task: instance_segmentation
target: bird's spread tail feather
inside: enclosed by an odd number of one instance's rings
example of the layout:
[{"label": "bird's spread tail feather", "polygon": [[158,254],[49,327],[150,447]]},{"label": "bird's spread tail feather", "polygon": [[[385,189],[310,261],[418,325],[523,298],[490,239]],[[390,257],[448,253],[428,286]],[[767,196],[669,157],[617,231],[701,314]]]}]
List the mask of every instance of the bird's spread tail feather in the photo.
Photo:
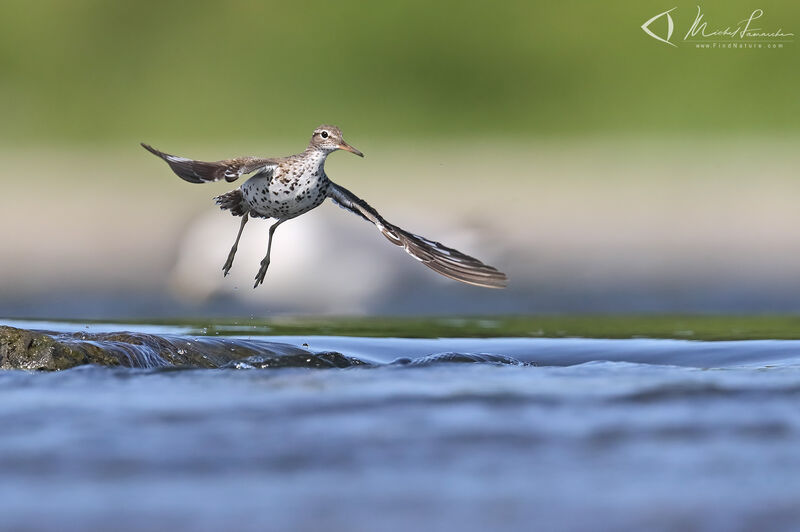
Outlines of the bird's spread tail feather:
[{"label": "bird's spread tail feather", "polygon": [[235,216],[242,216],[247,213],[249,209],[244,201],[243,195],[241,189],[237,189],[221,195],[214,198],[216,204],[223,210],[229,210]]}]

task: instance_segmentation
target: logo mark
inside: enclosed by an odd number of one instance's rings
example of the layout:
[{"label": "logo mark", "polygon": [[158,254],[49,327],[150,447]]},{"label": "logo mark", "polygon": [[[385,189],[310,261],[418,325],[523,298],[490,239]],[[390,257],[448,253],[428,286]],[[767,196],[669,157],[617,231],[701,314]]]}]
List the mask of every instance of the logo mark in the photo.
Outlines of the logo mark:
[{"label": "logo mark", "polygon": [[[670,45],[674,47],[678,47],[670,41],[674,28],[674,23],[670,14],[676,7],[673,8],[655,16],[646,21],[641,27],[646,34],[659,41]],[[649,26],[655,21],[666,15],[668,25],[666,39],[658,36],[650,30]]]}]

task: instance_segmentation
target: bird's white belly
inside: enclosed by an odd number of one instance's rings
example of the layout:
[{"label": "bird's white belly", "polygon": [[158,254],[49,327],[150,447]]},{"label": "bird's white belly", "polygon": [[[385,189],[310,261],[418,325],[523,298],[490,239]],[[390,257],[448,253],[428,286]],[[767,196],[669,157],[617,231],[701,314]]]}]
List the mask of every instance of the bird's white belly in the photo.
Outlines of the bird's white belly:
[{"label": "bird's white belly", "polygon": [[279,218],[291,218],[304,213],[318,206],[325,200],[329,186],[329,182],[326,176],[318,177],[312,174],[305,174],[287,179],[269,178],[257,176],[250,179],[241,186],[243,196],[252,211],[264,217]]}]

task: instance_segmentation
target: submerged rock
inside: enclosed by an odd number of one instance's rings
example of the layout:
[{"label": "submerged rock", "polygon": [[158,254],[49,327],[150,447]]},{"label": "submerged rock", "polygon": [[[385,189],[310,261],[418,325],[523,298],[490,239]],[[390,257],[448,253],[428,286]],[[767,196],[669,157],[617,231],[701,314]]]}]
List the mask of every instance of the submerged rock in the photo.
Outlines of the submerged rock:
[{"label": "submerged rock", "polygon": [[232,369],[262,369],[299,367],[317,369],[336,368],[340,369],[361,366],[371,367],[373,365],[354,357],[349,357],[337,352],[321,352],[313,354],[298,354],[278,356],[255,356],[240,360],[234,361],[222,367]]},{"label": "submerged rock", "polygon": [[169,335],[156,335],[126,332],[93,334],[87,333],[62,334],[0,326],[0,369],[46,370],[50,371],[61,370],[88,364],[145,368],[177,366],[203,368],[218,368],[236,361],[258,358],[276,360],[288,355],[296,360],[304,357],[315,360],[317,355],[301,348],[281,343],[228,338],[188,337]]},{"label": "submerged rock", "polygon": [[437,364],[450,363],[457,363],[462,364],[467,363],[516,366],[524,366],[535,365],[532,363],[524,362],[508,356],[488,353],[468,353],[449,352],[445,353],[437,353],[413,359],[409,358],[403,358],[397,359],[391,363],[397,365],[425,366]]},{"label": "submerged rock", "polygon": [[[106,333],[62,333],[21,329],[0,325],[0,371],[13,369],[55,371],[83,365],[118,366],[135,368],[196,368],[263,369],[298,368],[318,369],[364,367],[378,367],[386,364],[346,355],[333,351],[314,352],[290,344],[274,342],[261,338],[253,339],[238,337],[212,336],[189,336],[170,334],[153,334],[126,332]],[[504,355],[487,353],[444,352],[409,358],[399,358],[387,364],[392,366],[424,366],[446,364],[528,365],[528,363]]]}]

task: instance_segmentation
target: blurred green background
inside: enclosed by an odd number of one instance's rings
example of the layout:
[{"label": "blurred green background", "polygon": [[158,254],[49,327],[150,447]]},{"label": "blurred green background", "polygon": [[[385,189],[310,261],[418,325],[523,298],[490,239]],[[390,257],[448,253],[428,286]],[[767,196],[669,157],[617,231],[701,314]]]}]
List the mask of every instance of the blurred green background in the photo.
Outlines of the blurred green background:
[{"label": "blurred green background", "polygon": [[[695,1],[339,2],[4,0],[0,5],[0,152],[4,205],[0,213],[0,315],[86,318],[265,314],[271,312],[327,314],[602,312],[800,312],[799,128],[800,74],[796,41],[780,49],[697,49],[681,40],[698,12]],[[385,242],[370,225],[327,204],[280,228],[264,290],[249,289],[265,246],[266,227],[248,224],[231,277],[219,273],[239,222],[212,206],[210,198],[239,184],[187,185],[137,145],[142,140],[171,153],[208,160],[248,154],[272,156],[299,152],[320,122],[341,125],[347,140],[367,154],[366,160],[335,153],[325,167],[330,176],[371,203],[390,221],[476,256],[511,275],[507,291],[479,290],[441,279]],[[800,3],[771,0],[702,2],[705,19],[714,30],[736,24],[758,8],[765,12],[756,25],[768,31],[800,32]],[[673,7],[676,48],[654,40],[639,28],[647,19]],[[652,28],[663,35],[667,24],[662,18]]]},{"label": "blurred green background", "polygon": [[[716,132],[728,135],[798,131],[800,77],[795,44],[783,50],[702,51],[683,46],[675,49],[647,37],[638,27],[651,16],[675,6],[676,38],[685,32],[697,9],[694,1],[595,2],[571,0],[559,2],[394,2],[120,1],[4,0],[0,6],[0,98],[4,104],[0,135],[4,143],[102,141],[177,138],[190,140],[303,138],[322,121],[340,124],[346,132],[388,138],[527,137],[656,133],[676,135]],[[705,18],[713,25],[734,24],[756,8],[764,9],[763,28],[800,29],[800,4],[792,1],[704,1]]]}]

